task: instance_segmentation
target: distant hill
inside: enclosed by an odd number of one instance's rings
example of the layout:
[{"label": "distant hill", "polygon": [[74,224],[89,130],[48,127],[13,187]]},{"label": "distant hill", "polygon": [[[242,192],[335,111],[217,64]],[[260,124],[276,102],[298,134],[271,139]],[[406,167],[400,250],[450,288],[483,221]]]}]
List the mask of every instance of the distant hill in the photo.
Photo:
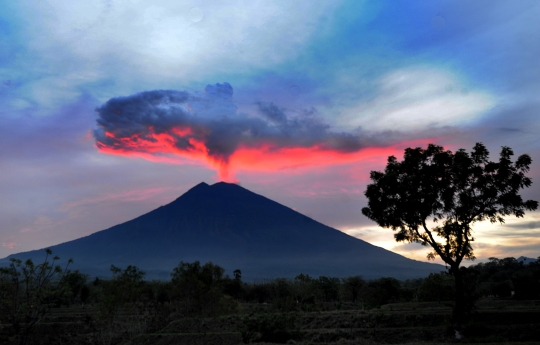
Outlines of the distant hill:
[{"label": "distant hill", "polygon": [[516,260],[519,262],[523,262],[524,265],[528,265],[530,263],[535,262],[538,260],[534,258],[524,257],[526,256],[521,256]]},{"label": "distant hill", "polygon": [[[444,270],[444,266],[412,260],[343,233],[320,223],[291,209],[237,185],[222,182],[212,185],[201,183],[191,189],[174,201],[137,218],[82,238],[50,247],[61,259],[74,258],[73,268],[96,276],[109,276],[110,264],[121,267],[134,264],[147,272],[147,279],[168,279],[172,270],[181,261],[191,262],[197,260],[203,263],[211,261],[225,268],[227,273],[232,274],[233,270],[240,269],[245,280],[279,277],[294,277],[301,273],[317,276],[321,275],[339,277],[361,275],[367,278],[390,276],[402,279],[426,276],[430,273]],[[31,258],[37,262],[44,259],[44,250],[16,253],[0,261],[3,265],[12,257],[23,259]]]}]

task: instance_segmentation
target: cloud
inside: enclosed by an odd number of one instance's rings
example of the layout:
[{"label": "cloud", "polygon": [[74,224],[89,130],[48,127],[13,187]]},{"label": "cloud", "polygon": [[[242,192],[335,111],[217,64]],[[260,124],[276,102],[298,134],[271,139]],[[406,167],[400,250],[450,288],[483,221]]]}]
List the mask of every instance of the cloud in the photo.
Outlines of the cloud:
[{"label": "cloud", "polygon": [[17,244],[14,242],[3,242],[2,245],[4,247],[6,247],[10,249],[16,248],[15,247]]},{"label": "cloud", "polygon": [[408,67],[392,71],[380,78],[375,84],[376,90],[372,100],[362,102],[344,111],[341,122],[353,126],[359,126],[366,130],[380,131],[397,129],[411,131],[429,128],[437,128],[471,123],[494,105],[494,101],[489,94],[470,89],[454,75],[447,71],[438,68],[422,66],[418,67]]},{"label": "cloud", "polygon": [[144,189],[125,191],[118,193],[107,193],[107,194],[92,198],[86,198],[79,200],[67,203],[61,206],[60,211],[69,211],[70,209],[79,207],[85,205],[90,204],[94,204],[103,203],[108,201],[121,202],[143,201],[156,196],[164,192],[167,188],[148,188]]},{"label": "cloud", "polygon": [[298,56],[325,22],[325,17],[333,12],[342,2],[321,3],[317,2],[293,3],[286,1],[258,2],[235,0],[224,3],[220,1],[179,1],[167,0],[127,2],[119,1],[81,1],[74,4],[59,0],[48,0],[29,5],[23,1],[9,6],[16,15],[6,18],[15,23],[18,36],[11,45],[17,48],[17,61],[9,69],[14,73],[22,70],[39,78],[25,79],[24,94],[30,102],[38,102],[40,106],[66,103],[76,98],[81,88],[91,88],[101,95],[120,90],[133,93],[133,85],[148,84],[173,84],[180,80],[187,83],[234,71],[246,72],[283,63]]},{"label": "cloud", "polygon": [[[540,229],[540,221],[529,221],[527,222],[522,222],[509,224],[505,224],[505,226],[504,227],[516,229],[520,230],[523,229]],[[523,232],[519,231],[516,233],[520,234]]]},{"label": "cloud", "polygon": [[[540,212],[529,212],[522,218],[507,217],[505,224],[493,224],[488,221],[473,224],[473,236],[475,240],[472,244],[477,261],[466,261],[462,264],[467,266],[479,262],[486,262],[490,256],[499,258],[524,256],[534,258],[538,257],[540,250],[540,230],[536,227],[540,218]],[[366,225],[364,226],[352,226],[340,228],[343,232],[394,252],[416,260],[426,261],[427,253],[433,251],[431,247],[416,243],[396,242],[394,238],[395,231],[388,229]],[[444,264],[440,258],[436,257],[435,262]]]},{"label": "cloud", "polygon": [[233,87],[227,83],[206,86],[204,94],[197,94],[186,91],[164,90],[147,91],[125,97],[112,98],[96,110],[98,114],[97,125],[93,133],[99,150],[106,153],[138,156],[151,160],[175,163],[187,163],[191,160],[203,161],[218,169],[221,179],[229,179],[229,168],[239,169],[252,167],[280,169],[300,164],[309,165],[318,164],[329,165],[358,159],[357,155],[362,149],[387,146],[398,141],[389,134],[385,137],[366,135],[358,131],[350,133],[334,131],[317,117],[315,109],[305,110],[293,115],[273,103],[256,102],[256,113],[250,114],[239,112],[233,100]]}]

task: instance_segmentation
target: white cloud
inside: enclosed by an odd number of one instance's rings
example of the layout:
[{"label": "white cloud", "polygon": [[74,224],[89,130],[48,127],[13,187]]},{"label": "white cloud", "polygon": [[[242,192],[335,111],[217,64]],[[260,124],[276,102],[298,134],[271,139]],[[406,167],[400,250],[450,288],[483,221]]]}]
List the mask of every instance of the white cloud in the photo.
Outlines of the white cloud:
[{"label": "white cloud", "polygon": [[361,127],[366,130],[380,131],[385,130],[397,130],[406,131],[468,123],[480,117],[483,113],[494,105],[494,98],[485,92],[471,90],[455,76],[448,72],[441,69],[426,67],[411,67],[394,71],[383,76],[377,83],[377,95],[374,99],[360,103],[346,111],[340,121],[342,125]]},{"label": "white cloud", "polygon": [[[61,0],[48,0],[35,2],[20,1],[21,18],[25,19],[27,44],[34,57],[39,55],[39,63],[31,66],[33,72],[60,79],[69,77],[68,84],[72,87],[102,80],[107,76],[113,79],[116,88],[127,85],[138,86],[138,90],[120,90],[124,92],[140,91],[142,81],[162,86],[180,84],[185,85],[220,73],[245,72],[252,68],[266,68],[295,57],[310,39],[319,25],[321,18],[331,12],[339,3],[272,1],[176,1],[166,0],[114,1],[84,1],[68,2]],[[56,81],[43,82],[36,81],[31,88],[58,90]],[[71,95],[58,95],[60,99]]]}]

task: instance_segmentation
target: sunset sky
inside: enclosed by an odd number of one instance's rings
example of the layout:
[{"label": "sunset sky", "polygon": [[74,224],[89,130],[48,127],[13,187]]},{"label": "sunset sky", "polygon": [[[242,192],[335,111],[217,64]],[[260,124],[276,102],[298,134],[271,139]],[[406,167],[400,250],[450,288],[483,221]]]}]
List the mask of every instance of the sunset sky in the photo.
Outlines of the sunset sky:
[{"label": "sunset sky", "polygon": [[[359,212],[367,202],[364,194],[371,170],[383,170],[390,154],[402,159],[404,149],[434,143],[452,150],[464,148],[469,152],[477,141],[485,144],[496,161],[502,146],[510,146],[517,156],[526,153],[532,157],[532,187],[522,192],[524,199],[540,199],[540,1],[279,1],[103,0],[99,1],[23,0],[2,2],[0,22],[0,259],[12,253],[42,248],[81,237],[131,219],[170,202],[200,182],[233,181],[327,225],[410,258],[425,260],[427,249],[416,244],[395,243],[392,230],[380,228]],[[508,217],[506,224],[476,224],[473,247],[480,262],[490,257],[540,257],[540,212],[528,212],[524,218]]]}]

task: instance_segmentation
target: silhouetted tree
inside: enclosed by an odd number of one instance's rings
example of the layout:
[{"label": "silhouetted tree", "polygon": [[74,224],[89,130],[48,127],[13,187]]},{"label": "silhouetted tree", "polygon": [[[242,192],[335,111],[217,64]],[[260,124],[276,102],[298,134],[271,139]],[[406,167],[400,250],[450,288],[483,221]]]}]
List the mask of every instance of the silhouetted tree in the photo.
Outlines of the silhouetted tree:
[{"label": "silhouetted tree", "polygon": [[209,262],[201,266],[199,261],[189,263],[181,261],[178,266],[174,268],[171,274],[175,300],[176,299],[181,307],[181,313],[187,315],[213,315],[227,312],[237,307],[236,302],[229,297],[223,296],[224,282],[224,268]]},{"label": "silhouetted tree", "polygon": [[422,284],[419,289],[418,294],[418,299],[421,301],[435,301],[439,302],[446,301],[452,301],[455,297],[455,285],[451,276],[444,272],[442,273],[431,273],[428,277],[424,279]]},{"label": "silhouetted tree", "polygon": [[360,276],[350,276],[352,277],[342,278],[343,288],[347,294],[351,295],[352,302],[356,303],[362,289],[366,284],[365,280]]},{"label": "silhouetted tree", "polygon": [[[98,312],[96,318],[98,330],[97,335],[100,342],[105,345],[111,343],[113,339],[124,334],[130,337],[144,332],[146,326],[141,316],[142,311],[140,307],[137,303],[142,301],[143,295],[143,290],[145,286],[143,279],[145,272],[134,266],[130,265],[124,269],[111,265],[110,269],[114,277],[109,281],[99,281],[103,288],[101,299],[98,306]],[[125,309],[123,313],[119,313],[121,309]]]},{"label": "silhouetted tree", "polygon": [[24,263],[19,259],[12,258],[8,267],[0,267],[0,322],[11,324],[16,333],[19,344],[26,344],[33,327],[44,319],[53,306],[65,300],[71,294],[68,282],[65,278],[70,273],[67,269],[72,260],[70,259],[64,269],[55,264],[59,259],[56,255],[49,263],[49,257],[52,253],[51,249],[46,249],[46,255],[44,261],[40,264],[34,264],[32,260],[28,259]]},{"label": "silhouetted tree", "polygon": [[[383,227],[397,231],[394,236],[396,241],[415,242],[430,247],[434,250],[428,254],[428,259],[434,259],[437,255],[450,267],[449,271],[455,279],[456,295],[453,311],[453,322],[457,329],[468,311],[465,296],[464,272],[459,268],[463,260],[475,258],[471,244],[474,240],[471,227],[474,223],[485,220],[504,223],[504,216],[514,215],[523,218],[525,210],[536,210],[539,202],[531,200],[523,201],[518,193],[522,188],[529,187],[533,181],[524,174],[530,170],[531,158],[526,154],[519,156],[514,164],[511,159],[513,152],[509,147],[502,147],[499,162],[488,161],[489,152],[483,144],[477,143],[469,155],[463,148],[453,153],[430,143],[426,149],[418,148],[406,148],[402,163],[390,155],[384,172],[372,171],[370,177],[373,183],[368,185],[365,194],[368,199],[368,207],[362,208],[362,213]],[[432,227],[427,223],[431,220],[436,224]]]},{"label": "silhouetted tree", "polygon": [[511,279],[514,289],[515,295],[513,296],[517,299],[538,299],[540,296],[540,283],[539,279],[535,276],[533,272],[529,270],[529,271],[516,272],[516,273],[512,275]]},{"label": "silhouetted tree", "polygon": [[74,270],[76,271],[68,272],[64,278],[66,281],[69,288],[70,294],[69,298],[65,301],[68,305],[72,302],[76,300],[77,298],[82,299],[81,295],[81,290],[88,279],[88,275],[82,273],[78,270]]},{"label": "silhouetted tree", "polygon": [[241,270],[237,269],[233,271],[234,278],[235,280],[239,280],[240,282],[242,274]]},{"label": "silhouetted tree", "polygon": [[397,302],[402,299],[402,291],[400,282],[397,279],[389,277],[382,277],[384,278],[375,279],[368,282],[366,292],[366,301],[367,305],[371,308],[380,306],[385,304]]},{"label": "silhouetted tree", "polygon": [[298,302],[302,304],[309,309],[315,304],[317,287],[316,284],[316,280],[310,276],[306,274],[299,274],[294,278],[293,283],[291,287],[293,291],[294,296]]},{"label": "silhouetted tree", "polygon": [[319,289],[322,293],[324,297],[325,302],[337,301],[339,298],[340,279],[334,277],[320,276],[317,280],[317,285]]}]

